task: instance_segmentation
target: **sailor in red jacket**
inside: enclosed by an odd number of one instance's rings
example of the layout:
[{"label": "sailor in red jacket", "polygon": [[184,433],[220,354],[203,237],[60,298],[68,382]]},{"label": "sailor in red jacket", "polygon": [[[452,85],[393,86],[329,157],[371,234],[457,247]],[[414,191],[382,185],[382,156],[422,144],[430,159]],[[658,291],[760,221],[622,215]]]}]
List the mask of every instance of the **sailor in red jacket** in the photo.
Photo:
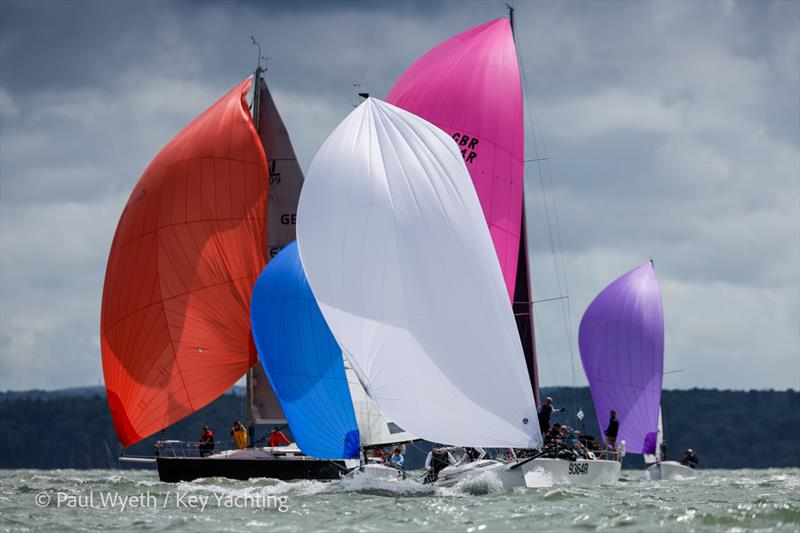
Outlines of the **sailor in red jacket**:
[{"label": "sailor in red jacket", "polygon": [[204,426],[203,431],[200,438],[198,449],[201,457],[205,457],[209,455],[213,452],[214,446],[214,433],[208,426]]},{"label": "sailor in red jacket", "polygon": [[269,436],[268,443],[269,447],[277,447],[290,444],[290,442],[282,432],[279,427],[275,426]]}]

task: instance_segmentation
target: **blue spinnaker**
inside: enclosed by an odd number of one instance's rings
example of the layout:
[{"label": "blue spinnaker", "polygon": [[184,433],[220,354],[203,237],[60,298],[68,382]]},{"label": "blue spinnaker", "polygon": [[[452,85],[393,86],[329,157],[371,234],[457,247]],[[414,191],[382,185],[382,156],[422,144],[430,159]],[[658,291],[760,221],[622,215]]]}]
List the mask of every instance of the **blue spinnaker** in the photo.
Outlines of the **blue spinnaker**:
[{"label": "blue spinnaker", "polygon": [[330,459],[358,458],[360,438],[343,362],[341,350],[326,323],[307,281],[300,259],[296,242],[292,242],[272,259],[258,278],[253,291],[250,311],[253,333],[259,357],[283,410],[297,444],[305,454],[319,458]]}]

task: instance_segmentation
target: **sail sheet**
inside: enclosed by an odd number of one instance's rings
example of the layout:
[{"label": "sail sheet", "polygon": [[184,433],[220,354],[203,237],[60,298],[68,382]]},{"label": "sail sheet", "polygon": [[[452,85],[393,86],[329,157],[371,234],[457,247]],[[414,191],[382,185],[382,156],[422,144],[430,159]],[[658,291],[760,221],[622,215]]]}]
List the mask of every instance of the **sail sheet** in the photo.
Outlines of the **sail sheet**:
[{"label": "sail sheet", "polygon": [[248,110],[246,96],[251,82],[249,78],[220,99],[176,136],[152,161],[135,187],[120,218],[109,256],[102,299],[101,340],[104,377],[112,417],[119,441],[127,446],[151,435],[210,403],[234,384],[258,360],[250,332],[249,305],[252,287],[266,260],[267,162]]},{"label": "sail sheet", "polygon": [[507,18],[499,18],[463,32],[443,42],[418,59],[397,81],[388,94],[387,101],[426,119],[451,135],[458,145],[477,192],[490,232],[513,308],[534,395],[538,399],[538,376],[536,364],[532,304],[525,235],[524,176],[524,120],[521,81],[512,28]]},{"label": "sail sheet", "polygon": [[499,18],[485,23],[457,35],[441,43],[417,60],[396,82],[387,96],[387,101],[427,120],[448,133],[456,142],[474,183],[501,267],[509,298],[514,296],[519,253],[523,203],[524,149],[524,117],[520,74],[512,30],[508,18]]},{"label": "sail sheet", "polygon": [[261,362],[286,416],[296,441],[303,452],[314,457],[329,459],[359,458],[359,433],[343,362],[341,350],[326,324],[307,282],[295,243],[290,243],[270,261],[258,279],[254,288],[251,305],[251,314],[254,336]]},{"label": "sail sheet", "polygon": [[338,126],[317,153],[307,174],[298,209],[298,242],[305,272],[327,322],[372,399],[386,416],[419,438],[463,445],[498,447],[532,447],[541,443],[534,403],[511,306],[485,219],[456,142],[445,132],[413,114],[370,97]]},{"label": "sail sheet", "polygon": [[618,442],[626,440],[626,449],[629,453],[655,454],[662,384],[664,341],[663,312],[661,298],[652,264],[648,262],[622,276],[607,287],[592,301],[583,316],[579,330],[579,347],[584,370],[589,382],[600,428],[606,429],[610,411],[615,409],[619,422]]},{"label": "sail sheet", "polygon": [[[295,240],[296,211],[303,180],[303,175],[288,133],[266,82],[261,76],[254,96],[258,101],[256,121],[260,139],[267,158],[269,171],[268,212],[267,236],[268,242],[268,259],[274,257],[282,248]],[[286,422],[278,401],[262,366],[257,364],[252,370],[252,390],[250,412],[254,422],[263,424]]]}]

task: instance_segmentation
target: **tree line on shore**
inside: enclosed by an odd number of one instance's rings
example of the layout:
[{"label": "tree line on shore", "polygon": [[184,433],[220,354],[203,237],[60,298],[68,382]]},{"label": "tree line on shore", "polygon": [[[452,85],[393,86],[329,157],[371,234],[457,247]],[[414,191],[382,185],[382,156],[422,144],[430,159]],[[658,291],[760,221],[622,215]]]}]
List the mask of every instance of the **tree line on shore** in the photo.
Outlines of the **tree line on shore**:
[{"label": "tree line on shore", "polygon": [[[687,447],[699,453],[701,468],[756,468],[800,466],[800,392],[792,391],[755,390],[747,391],[692,389],[664,391],[662,404],[668,453],[671,458],[679,458]],[[120,448],[115,436],[107,403],[101,387],[66,391],[0,392],[0,468],[117,468],[126,466],[118,460]],[[152,455],[157,438],[196,441],[204,425],[210,426],[224,444],[234,420],[244,420],[243,398],[239,394],[229,393],[187,418],[166,429],[162,434],[153,436],[125,450],[127,454]],[[544,388],[541,394],[553,396],[556,407],[566,407],[565,413],[553,414],[551,421],[565,423],[591,435],[601,436],[588,388]],[[627,468],[642,468],[641,456],[628,456],[623,464]],[[414,462],[424,454],[415,452],[428,447],[416,444],[408,457]],[[257,428],[256,437],[266,434],[270,427]],[[576,417],[578,411],[583,411],[583,421]]]}]

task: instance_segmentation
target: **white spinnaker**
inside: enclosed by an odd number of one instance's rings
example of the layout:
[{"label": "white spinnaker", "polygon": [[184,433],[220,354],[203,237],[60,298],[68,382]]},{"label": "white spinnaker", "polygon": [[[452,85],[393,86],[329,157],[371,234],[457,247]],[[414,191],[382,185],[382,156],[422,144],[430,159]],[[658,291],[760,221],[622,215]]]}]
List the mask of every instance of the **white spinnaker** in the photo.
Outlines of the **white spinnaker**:
[{"label": "white spinnaker", "polygon": [[351,397],[359,429],[361,445],[365,447],[395,444],[412,441],[416,439],[413,435],[400,429],[397,425],[389,421],[381,412],[377,405],[367,394],[357,375],[345,358],[344,364]]},{"label": "white spinnaker", "polygon": [[299,250],[308,280],[331,330],[380,410],[408,432],[427,440],[460,445],[494,447],[533,447],[541,445],[534,400],[507,291],[476,192],[455,141],[426,120],[371,97],[351,113],[326,140],[312,162],[300,197],[297,228]]}]

